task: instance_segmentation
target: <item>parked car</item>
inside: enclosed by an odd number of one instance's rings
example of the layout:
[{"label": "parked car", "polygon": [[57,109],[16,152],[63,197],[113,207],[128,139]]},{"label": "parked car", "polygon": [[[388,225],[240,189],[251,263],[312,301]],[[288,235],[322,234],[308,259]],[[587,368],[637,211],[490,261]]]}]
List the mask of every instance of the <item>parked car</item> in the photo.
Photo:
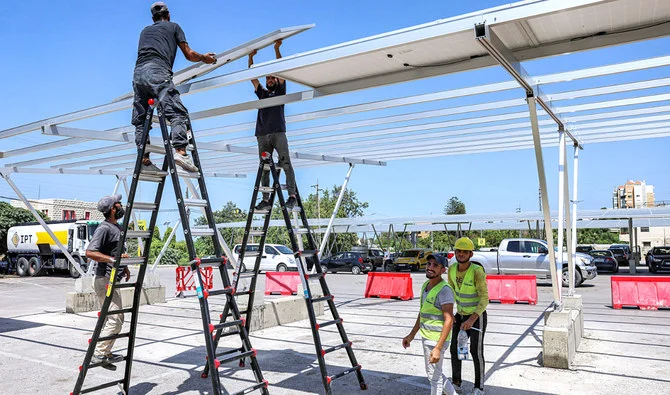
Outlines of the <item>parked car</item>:
[{"label": "parked car", "polygon": [[[265,244],[264,248],[264,252],[261,256],[259,271],[276,271],[280,272],[289,271],[297,271],[297,264],[292,250],[284,245],[272,244]],[[259,244],[247,244],[245,255],[240,271],[244,272],[249,269],[253,269],[258,254]],[[233,252],[239,257],[241,250],[241,244],[234,245]]]},{"label": "parked car", "polygon": [[576,248],[576,252],[585,253],[589,254],[592,251],[596,250],[593,246],[589,245],[577,245]]},{"label": "parked car", "polygon": [[[482,266],[487,274],[519,274],[534,275],[539,279],[551,279],[551,270],[547,244],[544,240],[534,239],[522,239],[503,239],[496,252],[475,251],[470,261]],[[593,263],[593,258],[586,254],[576,252],[575,269],[575,286],[579,286],[586,280],[593,280],[597,275],[597,268]],[[569,276],[568,271],[568,252],[563,252],[562,282],[564,286],[568,286]],[[452,256],[449,260],[450,266],[457,260]]]},{"label": "parked car", "polygon": [[367,273],[369,271],[373,270],[373,266],[372,261],[368,258],[363,256],[360,252],[347,251],[335,254],[331,257],[322,259],[320,263],[324,273],[327,272],[335,273],[339,271],[349,271],[353,274]]},{"label": "parked car", "polygon": [[415,271],[425,269],[427,260],[426,257],[432,253],[431,249],[409,249],[401,252],[398,256],[394,261],[394,271],[406,270]]},{"label": "parked car", "polygon": [[619,271],[619,265],[616,258],[611,250],[592,250],[588,253],[595,259],[593,261],[598,269],[599,270],[607,270],[616,273]]},{"label": "parked car", "polygon": [[655,273],[659,270],[670,270],[670,246],[663,246],[661,247],[655,247],[650,250],[646,255],[645,260],[649,268],[650,272]]},{"label": "parked car", "polygon": [[620,266],[622,265],[627,266],[629,265],[630,254],[625,250],[627,249],[619,248],[614,248],[611,246],[607,249],[612,252],[617,261]]},{"label": "parked car", "polygon": [[383,250],[378,247],[355,246],[350,250],[353,252],[357,252],[361,253],[365,257],[370,259],[373,265],[372,271],[374,271],[378,268],[382,267],[384,263],[384,254]]}]

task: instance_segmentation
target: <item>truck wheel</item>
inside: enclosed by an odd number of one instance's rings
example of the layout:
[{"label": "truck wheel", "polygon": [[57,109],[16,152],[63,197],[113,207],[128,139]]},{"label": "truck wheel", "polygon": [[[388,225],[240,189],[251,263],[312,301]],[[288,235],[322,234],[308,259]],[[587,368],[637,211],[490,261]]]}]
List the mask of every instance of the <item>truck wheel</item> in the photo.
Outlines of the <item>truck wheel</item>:
[{"label": "truck wheel", "polygon": [[[70,263],[69,266],[69,270],[71,277],[76,279],[80,277],[80,273],[77,270],[75,266]],[[81,259],[77,256],[73,256],[73,259],[81,266],[84,271],[86,270],[82,263]]]},{"label": "truck wheel", "polygon": [[24,277],[22,276],[27,276],[29,271],[29,260],[24,257],[19,257],[17,261],[16,270],[18,275]]},{"label": "truck wheel", "polygon": [[[564,267],[562,271],[562,282],[564,287],[569,287],[569,277],[568,268]],[[582,276],[580,272],[576,267],[575,270],[575,283],[574,281],[575,287],[576,287],[580,286],[583,282],[584,281]]]},{"label": "truck wheel", "polygon": [[327,273],[328,271],[328,267],[325,265],[321,265],[321,269],[323,273]]},{"label": "truck wheel", "polygon": [[31,277],[36,275],[39,271],[41,266],[41,262],[39,258],[37,257],[31,257],[29,261],[28,273]]},{"label": "truck wheel", "polygon": [[279,264],[278,264],[276,268],[277,272],[286,272],[287,270],[287,266],[285,264],[281,263]]}]

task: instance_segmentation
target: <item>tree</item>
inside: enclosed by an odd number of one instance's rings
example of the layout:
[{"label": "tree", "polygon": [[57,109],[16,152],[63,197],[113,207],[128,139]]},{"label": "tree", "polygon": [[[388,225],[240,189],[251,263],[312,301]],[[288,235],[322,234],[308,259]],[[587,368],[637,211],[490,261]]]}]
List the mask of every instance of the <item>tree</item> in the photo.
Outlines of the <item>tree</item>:
[{"label": "tree", "polygon": [[445,215],[466,214],[465,204],[459,200],[457,196],[452,196],[449,200],[447,204],[444,208]]},{"label": "tree", "polygon": [[[221,210],[212,211],[216,224],[220,223],[246,221],[248,215],[243,211],[233,202],[230,201],[225,204]],[[214,254],[214,248],[210,237],[201,237],[196,240],[195,243],[196,254],[200,257]],[[234,229],[219,229],[224,239],[228,242],[233,234]],[[207,224],[207,219],[203,216],[196,218],[195,225],[203,225]]]},{"label": "tree", "polygon": [[577,232],[578,237],[577,239],[578,243],[583,244],[613,244],[619,242],[619,234],[616,232],[612,232],[608,229],[598,228],[586,228],[582,229],[578,229]]},{"label": "tree", "polygon": [[[7,232],[9,228],[18,224],[29,222],[35,222],[35,218],[30,211],[22,208],[13,207],[8,203],[4,202],[0,202],[0,254],[7,254]],[[43,219],[48,220],[49,218],[44,213],[38,212]]]}]

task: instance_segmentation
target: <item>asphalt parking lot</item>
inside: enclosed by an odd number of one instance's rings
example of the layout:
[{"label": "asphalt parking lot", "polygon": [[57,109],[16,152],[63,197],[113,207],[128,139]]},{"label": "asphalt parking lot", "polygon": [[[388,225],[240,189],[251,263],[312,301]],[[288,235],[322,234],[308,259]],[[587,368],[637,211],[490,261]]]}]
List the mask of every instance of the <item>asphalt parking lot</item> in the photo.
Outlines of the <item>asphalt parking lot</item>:
[{"label": "asphalt parking lot", "polygon": [[[548,369],[541,366],[543,313],[552,300],[550,284],[538,284],[538,305],[492,303],[488,309],[489,323],[485,343],[487,394],[617,394],[666,393],[670,380],[667,371],[670,361],[670,311],[615,310],[611,308],[609,274],[604,273],[576,290],[584,299],[585,334],[571,370]],[[64,276],[26,278],[0,277],[0,365],[3,377],[0,394],[70,393],[96,320],[96,313],[64,314],[64,294],[73,288],[73,280]],[[326,276],[331,289],[369,387],[367,392],[360,391],[355,377],[350,375],[333,382],[334,394],[420,394],[429,392],[419,340],[406,350],[399,344],[415,322],[419,300],[401,301],[363,297],[366,276],[343,273]],[[168,303],[141,307],[131,386],[131,394],[188,394],[211,393],[210,381],[200,378],[205,356],[198,301],[195,297],[174,298],[174,268],[159,268],[159,274],[167,290]],[[272,394],[312,394],[323,393],[308,320],[252,332],[251,338]],[[232,392],[247,386],[252,373],[235,365],[221,369],[223,384]],[[120,367],[116,373],[92,369],[87,384],[120,377]],[[326,358],[336,372],[349,364],[345,353],[334,353]],[[466,393],[472,388],[473,364],[466,362],[463,371]],[[335,327],[323,329],[325,345],[336,345]],[[414,293],[418,294],[424,278],[423,273],[412,273]],[[212,301],[212,310],[220,311],[223,304]],[[637,271],[645,274],[646,268],[640,266]],[[258,287],[264,289],[262,274]],[[126,343],[118,341],[119,352]],[[451,376],[448,362],[444,371]],[[115,389],[100,393],[119,393]],[[628,274],[625,266],[619,274]]]}]

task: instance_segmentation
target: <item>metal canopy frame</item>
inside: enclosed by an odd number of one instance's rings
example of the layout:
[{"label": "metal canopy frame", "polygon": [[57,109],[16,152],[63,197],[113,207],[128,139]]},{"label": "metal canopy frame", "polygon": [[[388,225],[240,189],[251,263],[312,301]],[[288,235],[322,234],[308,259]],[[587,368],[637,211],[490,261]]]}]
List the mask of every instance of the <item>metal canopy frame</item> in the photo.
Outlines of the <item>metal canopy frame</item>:
[{"label": "metal canopy frame", "polygon": [[[244,102],[190,113],[192,120],[215,119],[221,126],[195,132],[202,143],[206,176],[241,177],[257,168],[257,153],[253,137],[234,135],[254,128],[251,122],[228,124],[225,115],[281,104],[295,103],[372,88],[501,65],[514,79],[485,85],[438,91],[288,115],[288,133],[295,167],[311,167],[342,163],[384,166],[388,160],[469,154],[534,148],[545,211],[539,220],[551,227],[542,148],[559,145],[559,172],[565,168],[565,135],[576,148],[572,211],[576,211],[578,149],[591,143],[670,137],[670,107],[664,103],[670,98],[670,78],[641,76],[641,69],[669,73],[670,56],[660,56],[535,77],[531,77],[520,62],[670,36],[670,2],[659,0],[528,0],[374,36],[283,58],[203,79],[204,75],[278,39],[307,30],[311,25],[281,29],[219,54],[219,65],[195,65],[174,74],[178,88],[185,96],[273,74],[305,86],[309,89],[275,98]],[[89,174],[127,176],[135,151],[132,139],[133,128],[126,125],[101,130],[77,128],[76,121],[129,109],[132,101],[125,95],[110,103],[0,131],[0,140],[32,132],[44,135],[41,142],[0,152],[0,174],[18,173],[49,174]],[[567,174],[559,173],[559,228],[564,227],[564,217],[572,219],[569,248],[575,244],[576,215],[570,213]],[[456,99],[502,93],[522,88],[525,98],[477,102],[466,106],[453,105]],[[427,111],[408,110],[396,115],[377,115],[379,111],[429,103],[440,102]],[[561,89],[561,85],[578,79],[588,81],[593,87],[577,90]],[[626,83],[603,84],[599,77],[625,75]],[[317,126],[295,127],[299,122],[326,120]],[[338,121],[338,117],[362,113],[362,119]],[[90,142],[104,140],[110,145],[92,148]],[[96,156],[95,165],[80,158]],[[553,297],[560,307],[560,288]],[[60,153],[63,146],[77,152]],[[430,142],[430,154],[424,148]],[[434,48],[451,48],[440,52]]]}]

